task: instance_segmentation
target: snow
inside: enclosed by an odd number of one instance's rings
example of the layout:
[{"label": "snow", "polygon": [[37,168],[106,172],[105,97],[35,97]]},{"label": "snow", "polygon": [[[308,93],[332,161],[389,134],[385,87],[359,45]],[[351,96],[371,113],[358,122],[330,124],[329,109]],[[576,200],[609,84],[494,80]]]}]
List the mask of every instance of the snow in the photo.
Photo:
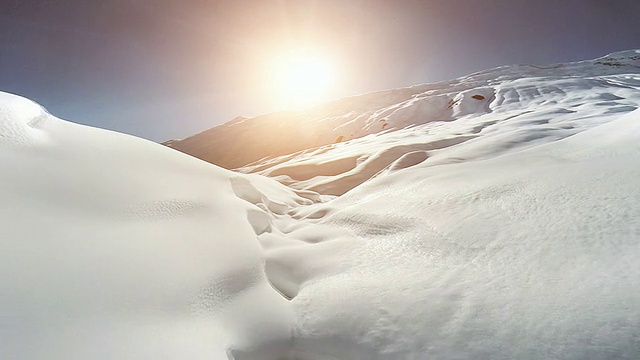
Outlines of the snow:
[{"label": "snow", "polygon": [[[262,251],[251,224],[247,219],[254,206],[240,199],[233,193],[232,182],[238,175],[141,139],[69,123],[52,117],[35,104],[16,96],[2,93],[0,112],[4,131],[0,141],[0,195],[1,199],[0,254],[2,320],[0,328],[0,359],[114,359],[167,358],[226,359],[226,346],[252,344],[288,336],[292,314],[287,302],[270,287],[262,269]],[[290,191],[264,178],[262,182],[274,186],[292,201],[298,198]],[[269,328],[268,332],[246,331],[256,324]],[[39,128],[30,128],[31,119],[39,119]],[[246,308],[254,309],[257,313],[247,314]]]},{"label": "snow", "polygon": [[640,357],[640,167],[640,51],[631,50],[588,61],[544,66],[523,65],[500,67],[450,81],[351,97],[301,112],[241,119],[184,140],[173,141],[167,145],[238,169],[233,172],[138,138],[74,124],[55,118],[34,102],[10,94],[0,93],[0,288],[0,359],[305,359],[575,359],[634,359]]},{"label": "snow", "polygon": [[[607,129],[596,128],[572,138],[490,160],[436,167],[419,167],[372,180],[340,198],[315,209],[327,213],[318,224],[341,227],[352,237],[339,253],[302,254],[289,272],[300,273],[307,267],[321,268],[320,276],[306,278],[294,304],[305,311],[299,329],[303,346],[340,358],[363,359],[420,358],[598,358],[637,358],[640,317],[640,268],[636,260],[640,254],[640,212],[639,169],[634,165],[640,163],[640,111],[610,123]],[[319,241],[333,242],[332,237]]]}]

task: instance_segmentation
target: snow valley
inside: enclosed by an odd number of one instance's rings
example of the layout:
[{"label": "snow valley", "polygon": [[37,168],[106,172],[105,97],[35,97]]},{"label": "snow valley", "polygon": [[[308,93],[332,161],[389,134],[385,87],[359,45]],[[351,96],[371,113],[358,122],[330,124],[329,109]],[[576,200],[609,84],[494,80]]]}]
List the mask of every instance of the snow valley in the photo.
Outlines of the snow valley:
[{"label": "snow valley", "polygon": [[161,145],[122,134],[81,126],[55,118],[34,102],[9,94],[0,94],[0,251],[1,287],[0,357],[10,359],[433,359],[611,359],[634,359],[640,356],[640,112],[640,52],[630,50],[591,60],[565,64],[504,66],[449,81],[350,97],[305,110],[238,119],[197,135]]}]

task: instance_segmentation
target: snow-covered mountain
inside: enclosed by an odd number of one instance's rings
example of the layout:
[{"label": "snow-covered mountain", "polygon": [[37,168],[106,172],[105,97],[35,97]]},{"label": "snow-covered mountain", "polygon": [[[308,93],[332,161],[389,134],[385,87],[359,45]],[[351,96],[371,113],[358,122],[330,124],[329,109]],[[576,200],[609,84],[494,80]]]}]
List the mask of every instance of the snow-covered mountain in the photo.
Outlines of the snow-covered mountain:
[{"label": "snow-covered mountain", "polygon": [[[239,117],[229,122],[185,139],[167,141],[166,145],[212,163],[228,168],[239,168],[257,162],[245,170],[260,171],[290,157],[273,158],[301,151],[308,153],[316,148],[376,134],[383,134],[409,128],[419,128],[409,132],[423,136],[418,143],[424,143],[424,134],[428,132],[441,139],[443,130],[454,136],[466,136],[488,138],[488,133],[501,133],[504,128],[531,130],[536,133],[520,134],[519,138],[509,138],[515,146],[545,137],[560,138],[576,133],[594,125],[595,116],[628,112],[637,106],[637,78],[625,76],[640,71],[640,54],[633,50],[613,54],[594,60],[544,66],[534,65],[503,66],[449,81],[373,93],[341,99],[303,111],[274,113],[252,118]],[[535,121],[532,127],[525,126],[528,121]],[[565,131],[555,131],[559,124]],[[276,174],[287,173],[283,170],[278,170]]]},{"label": "snow-covered mountain", "polygon": [[446,82],[356,96],[300,112],[240,119],[168,145],[238,171],[230,171],[138,138],[74,124],[55,118],[30,100],[0,93],[0,287],[0,358],[13,359],[343,359],[638,359],[640,353],[640,109],[640,51],[624,51],[591,61],[545,66],[505,66]]}]

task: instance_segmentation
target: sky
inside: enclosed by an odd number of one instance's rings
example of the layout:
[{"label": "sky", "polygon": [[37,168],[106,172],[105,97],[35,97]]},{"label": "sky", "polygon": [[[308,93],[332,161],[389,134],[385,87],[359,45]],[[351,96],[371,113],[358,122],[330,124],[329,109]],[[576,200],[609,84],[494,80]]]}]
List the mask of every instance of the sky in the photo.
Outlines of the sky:
[{"label": "sky", "polygon": [[182,138],[228,121],[237,116],[254,116],[283,109],[288,106],[275,95],[274,64],[282,54],[305,49],[327,60],[331,69],[331,88],[324,96],[328,99],[449,79],[501,65],[516,64],[546,64],[596,58],[615,51],[640,48],[640,1],[634,0],[313,0],[216,1],[212,0],[114,0],[108,1],[62,0],[34,1],[1,0],[0,5],[0,90],[24,96],[38,102],[54,115],[75,122],[135,135],[155,141]]}]

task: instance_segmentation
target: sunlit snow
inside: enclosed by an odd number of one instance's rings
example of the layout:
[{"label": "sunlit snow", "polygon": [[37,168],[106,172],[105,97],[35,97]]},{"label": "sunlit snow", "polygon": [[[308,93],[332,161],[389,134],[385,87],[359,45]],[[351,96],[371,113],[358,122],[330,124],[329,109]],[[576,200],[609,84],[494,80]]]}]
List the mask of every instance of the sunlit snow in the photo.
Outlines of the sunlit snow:
[{"label": "sunlit snow", "polygon": [[0,94],[0,283],[0,359],[310,359],[638,359],[640,349],[640,109],[640,51],[631,50],[588,61],[567,64],[505,66],[449,81],[357,96],[300,112],[241,118],[170,146],[236,169],[232,172],[143,139],[78,125],[55,118],[34,102],[6,93]]}]

